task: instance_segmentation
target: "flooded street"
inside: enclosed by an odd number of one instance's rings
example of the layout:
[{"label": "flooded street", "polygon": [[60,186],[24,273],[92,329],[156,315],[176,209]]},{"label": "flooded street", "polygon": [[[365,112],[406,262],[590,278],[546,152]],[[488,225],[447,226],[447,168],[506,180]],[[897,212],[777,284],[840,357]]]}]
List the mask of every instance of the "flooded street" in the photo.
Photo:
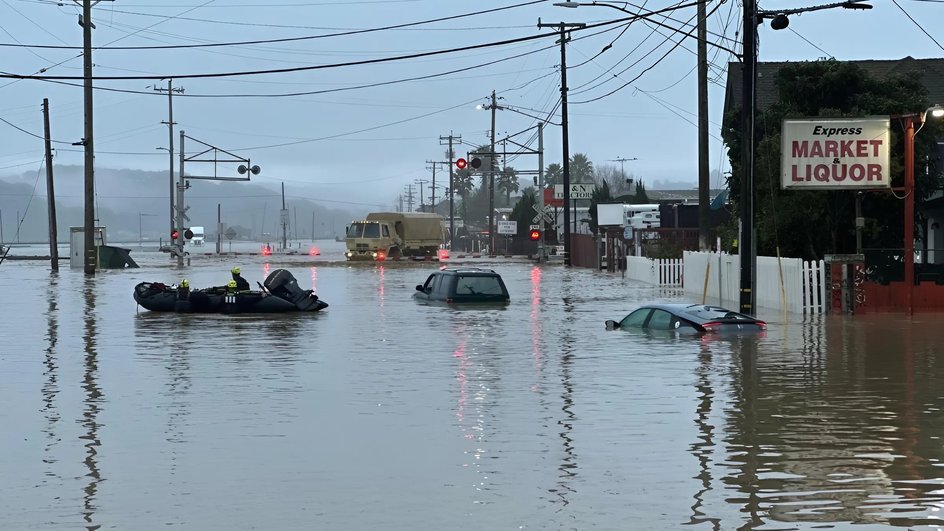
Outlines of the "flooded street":
[{"label": "flooded street", "polygon": [[[196,256],[182,273],[161,253],[133,251],[142,268],[101,272],[90,279],[64,261],[57,275],[42,261],[6,261],[0,264],[0,403],[0,529],[431,529],[786,529],[944,526],[944,392],[944,328],[938,315],[805,318],[761,313],[770,325],[764,337],[686,337],[604,330],[604,319],[619,319],[644,301],[685,301],[680,291],[662,290],[610,274],[502,259],[463,261],[500,272],[513,299],[506,307],[460,308],[418,303],[410,296],[437,263],[347,264],[336,242],[324,242],[321,256]],[[193,288],[225,284],[234,264],[253,285],[277,267],[290,270],[302,288],[312,288],[331,306],[316,314],[267,316],[159,314],[137,308],[131,293],[137,282],[189,280]]]}]

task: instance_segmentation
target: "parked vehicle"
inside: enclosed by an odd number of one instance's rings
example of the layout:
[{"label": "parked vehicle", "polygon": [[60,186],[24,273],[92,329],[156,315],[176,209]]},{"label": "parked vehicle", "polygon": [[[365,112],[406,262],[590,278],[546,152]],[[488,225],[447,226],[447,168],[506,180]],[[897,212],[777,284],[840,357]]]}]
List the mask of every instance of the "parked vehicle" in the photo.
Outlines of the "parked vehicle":
[{"label": "parked vehicle", "polygon": [[607,330],[622,329],[675,330],[679,332],[698,333],[763,332],[767,327],[765,322],[747,315],[731,311],[721,307],[704,305],[676,303],[674,304],[653,304],[645,305],[630,313],[620,321],[608,320],[605,323]]},{"label": "parked vehicle", "polygon": [[345,254],[348,260],[376,260],[397,259],[403,257],[424,258],[437,258],[439,249],[445,242],[443,217],[437,214],[427,213],[378,212],[368,214],[365,220],[355,221],[348,227],[346,241],[347,250]]},{"label": "parked vehicle", "polygon": [[510,301],[510,296],[500,275],[492,270],[477,268],[444,268],[430,275],[424,284],[416,286],[415,299],[427,301],[442,301],[448,303],[463,303],[476,302],[502,303]]}]

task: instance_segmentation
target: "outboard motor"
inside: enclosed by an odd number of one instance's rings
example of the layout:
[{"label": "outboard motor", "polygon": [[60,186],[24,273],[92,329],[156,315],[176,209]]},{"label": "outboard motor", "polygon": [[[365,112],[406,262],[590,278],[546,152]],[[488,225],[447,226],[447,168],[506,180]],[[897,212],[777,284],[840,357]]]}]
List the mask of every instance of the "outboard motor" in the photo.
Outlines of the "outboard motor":
[{"label": "outboard motor", "polygon": [[310,290],[304,290],[299,287],[295,278],[289,271],[282,269],[278,269],[271,272],[264,282],[264,286],[270,294],[286,300],[292,303],[301,311],[316,311],[328,306],[327,304],[322,301]]}]

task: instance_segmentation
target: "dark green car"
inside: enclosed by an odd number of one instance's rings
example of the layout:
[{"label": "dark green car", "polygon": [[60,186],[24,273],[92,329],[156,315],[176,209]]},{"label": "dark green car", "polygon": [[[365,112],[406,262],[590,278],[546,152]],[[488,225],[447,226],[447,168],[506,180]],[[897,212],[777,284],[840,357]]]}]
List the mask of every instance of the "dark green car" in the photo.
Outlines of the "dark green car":
[{"label": "dark green car", "polygon": [[444,268],[430,275],[424,284],[416,286],[415,299],[427,301],[439,301],[449,303],[478,303],[482,302],[495,303],[509,302],[510,296],[500,275],[492,270],[477,268]]}]

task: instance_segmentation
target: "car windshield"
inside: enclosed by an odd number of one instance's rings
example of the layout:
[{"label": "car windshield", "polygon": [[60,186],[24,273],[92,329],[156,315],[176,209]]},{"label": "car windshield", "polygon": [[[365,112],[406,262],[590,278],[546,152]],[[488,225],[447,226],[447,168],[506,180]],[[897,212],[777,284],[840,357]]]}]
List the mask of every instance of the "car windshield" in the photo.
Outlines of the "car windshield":
[{"label": "car windshield", "polygon": [[463,276],[459,275],[456,285],[456,295],[503,295],[502,287],[497,277],[491,276]]}]

